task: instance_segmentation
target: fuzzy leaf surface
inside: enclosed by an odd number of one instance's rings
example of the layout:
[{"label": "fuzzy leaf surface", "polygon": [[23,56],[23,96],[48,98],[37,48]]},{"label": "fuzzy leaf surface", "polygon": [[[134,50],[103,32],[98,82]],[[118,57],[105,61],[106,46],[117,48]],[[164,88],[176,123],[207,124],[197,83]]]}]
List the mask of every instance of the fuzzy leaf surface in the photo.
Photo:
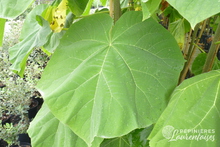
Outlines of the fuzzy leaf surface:
[{"label": "fuzzy leaf surface", "polygon": [[[220,112],[220,70],[211,71],[211,72],[199,75],[192,78],[184,81],[179,87],[177,87],[171,97],[171,100],[163,113],[160,117],[153,130],[149,138],[150,140],[150,146],[155,147],[193,147],[197,146],[202,147],[215,147],[220,146],[220,140],[217,138],[220,138]],[[180,132],[180,129],[187,131],[185,132]]]},{"label": "fuzzy leaf surface", "polygon": [[156,122],[161,113],[167,105],[167,99],[177,83],[179,74],[182,68],[184,61],[175,40],[168,31],[151,19],[142,22],[142,16],[141,12],[130,12],[124,14],[113,27],[113,22],[110,16],[106,14],[96,14],[85,18],[73,24],[65,34],[49,63],[37,87],[43,96],[48,106],[54,115],[62,122],[67,125],[81,138],[90,146],[95,137],[106,138],[112,138],[124,135],[137,128],[144,128]]}]

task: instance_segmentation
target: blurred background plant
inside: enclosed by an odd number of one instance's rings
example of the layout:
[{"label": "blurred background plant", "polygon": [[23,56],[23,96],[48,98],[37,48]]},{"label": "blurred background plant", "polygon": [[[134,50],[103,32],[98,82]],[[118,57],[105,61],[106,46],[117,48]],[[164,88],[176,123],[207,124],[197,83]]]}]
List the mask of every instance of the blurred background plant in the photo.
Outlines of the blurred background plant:
[{"label": "blurred background plant", "polygon": [[[25,17],[30,10],[27,10],[26,12],[14,20],[8,20],[6,26],[4,38],[3,45],[0,49],[0,72],[1,70],[0,79],[0,138],[0,146],[3,147],[12,145],[17,145],[18,143],[17,139],[19,134],[26,133],[29,126],[30,121],[31,121],[28,117],[28,111],[30,108],[32,102],[32,98],[40,98],[40,95],[34,87],[41,76],[41,74],[49,58],[46,54],[42,52],[40,48],[35,49],[31,54],[28,59],[27,66],[25,72],[24,78],[20,77],[14,73],[9,69],[10,65],[8,53],[8,49],[14,45],[19,42],[19,37],[24,20]],[[7,143],[2,144],[5,140]]]}]

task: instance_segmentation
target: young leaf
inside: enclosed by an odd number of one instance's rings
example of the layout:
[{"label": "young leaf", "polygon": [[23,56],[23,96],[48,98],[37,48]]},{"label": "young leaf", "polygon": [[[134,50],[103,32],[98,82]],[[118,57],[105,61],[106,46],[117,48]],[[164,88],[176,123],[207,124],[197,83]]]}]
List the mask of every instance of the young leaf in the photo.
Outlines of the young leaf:
[{"label": "young leaf", "polygon": [[160,117],[153,130],[149,137],[150,141],[150,146],[155,147],[167,146],[172,147],[193,147],[197,146],[202,147],[215,147],[220,146],[220,140],[217,138],[220,138],[219,126],[220,122],[220,112],[219,114],[220,106],[220,70],[216,70],[208,73],[202,74],[186,80],[178,87],[176,88],[171,97],[171,99],[167,107],[163,113]]},{"label": "young leaf", "polygon": [[203,0],[205,1],[197,0],[167,0],[169,3],[171,5],[185,18],[190,22],[192,28],[194,28],[196,24],[210,17],[211,16],[216,14],[220,12],[220,8],[219,10],[220,5],[220,1],[218,0]]},{"label": "young leaf", "polygon": [[184,61],[178,46],[175,40],[170,33],[152,19],[142,22],[142,12],[127,12],[119,19],[114,27],[112,18],[108,15],[104,14],[96,14],[80,20],[72,25],[61,40],[60,44],[53,55],[37,87],[42,94],[46,103],[54,115],[63,123],[69,126],[74,133],[84,140],[90,146],[95,137],[106,138],[112,138],[126,134],[137,128],[144,128],[156,122],[161,113],[166,106],[168,97],[177,84],[179,74],[182,68]]}]

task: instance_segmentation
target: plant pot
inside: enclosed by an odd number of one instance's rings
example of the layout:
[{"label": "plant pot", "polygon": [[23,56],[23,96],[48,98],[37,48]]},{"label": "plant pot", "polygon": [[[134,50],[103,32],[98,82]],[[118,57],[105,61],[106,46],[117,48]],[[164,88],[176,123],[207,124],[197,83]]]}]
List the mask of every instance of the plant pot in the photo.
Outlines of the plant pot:
[{"label": "plant pot", "polygon": [[12,145],[9,147],[20,147],[17,145]]},{"label": "plant pot", "polygon": [[34,118],[36,115],[38,111],[38,101],[33,98],[31,98],[30,110],[29,108],[28,113],[28,117],[30,120]]},{"label": "plant pot", "polygon": [[30,143],[22,142],[21,142],[19,146],[20,147],[31,147],[31,144]]},{"label": "plant pot", "polygon": [[21,119],[20,115],[7,115],[3,113],[2,121],[2,125],[5,125],[6,123],[10,123],[8,124],[12,123],[14,125],[18,124],[18,123]]},{"label": "plant pot", "polygon": [[31,141],[29,136],[27,135],[29,134],[19,134],[18,136],[19,146],[24,147],[30,147],[31,145]]},{"label": "plant pot", "polygon": [[36,98],[32,97],[31,100],[30,109],[28,111],[28,116],[30,120],[34,118],[41,107],[43,103],[43,99],[41,98]]},{"label": "plant pot", "polygon": [[0,80],[0,88],[3,88],[7,86],[5,85],[4,85]]},{"label": "plant pot", "polygon": [[2,139],[0,139],[0,147],[7,147],[8,146],[7,142]]}]

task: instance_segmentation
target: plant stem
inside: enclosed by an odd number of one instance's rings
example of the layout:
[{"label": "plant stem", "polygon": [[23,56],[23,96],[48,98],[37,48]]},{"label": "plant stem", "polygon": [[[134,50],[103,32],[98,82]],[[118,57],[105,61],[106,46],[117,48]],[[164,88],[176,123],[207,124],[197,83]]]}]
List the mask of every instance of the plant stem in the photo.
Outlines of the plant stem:
[{"label": "plant stem", "polygon": [[201,52],[201,53],[205,53],[205,52],[202,48],[197,45],[198,44],[193,43],[195,47],[196,46]]},{"label": "plant stem", "polygon": [[187,61],[189,59],[193,50],[193,46],[194,48],[193,44],[194,40],[196,43],[197,41],[196,37],[200,26],[200,24],[197,24],[194,30],[192,38],[189,49],[187,55]]},{"label": "plant stem", "polygon": [[190,37],[192,33],[192,29],[190,29],[190,33],[189,31],[188,36],[187,35],[185,41],[186,39],[186,41],[183,51],[184,58],[186,59],[188,51],[191,38],[192,37]]},{"label": "plant stem", "polygon": [[215,43],[220,40],[220,24],[219,22],[217,29],[213,40],[207,56],[206,61],[203,68],[203,73],[206,72],[211,71],[211,70],[213,66],[214,60],[216,56],[216,54],[218,50],[219,45]]},{"label": "plant stem", "polygon": [[114,23],[119,19],[121,15],[120,0],[110,0],[110,16],[113,18],[114,22]]},{"label": "plant stem", "polygon": [[[185,79],[190,66],[192,64],[193,58],[194,55],[196,50],[197,46],[196,47],[192,41],[190,45],[189,55],[187,59],[187,61],[182,72],[181,73],[180,79],[179,80],[179,84]],[[207,21],[207,19],[203,21],[202,27],[195,44],[198,44],[203,33],[206,27]],[[195,40],[195,36],[196,36],[200,25],[198,23],[195,28],[195,29],[192,40],[193,41]]]},{"label": "plant stem", "polygon": [[190,65],[189,61],[190,63],[190,59],[192,55],[193,45],[193,41],[194,43],[198,30],[200,25],[198,23],[195,27],[191,41],[190,45],[186,59],[187,59],[187,61],[184,66],[183,70],[181,72],[179,80],[179,84],[184,80],[188,71]]}]

